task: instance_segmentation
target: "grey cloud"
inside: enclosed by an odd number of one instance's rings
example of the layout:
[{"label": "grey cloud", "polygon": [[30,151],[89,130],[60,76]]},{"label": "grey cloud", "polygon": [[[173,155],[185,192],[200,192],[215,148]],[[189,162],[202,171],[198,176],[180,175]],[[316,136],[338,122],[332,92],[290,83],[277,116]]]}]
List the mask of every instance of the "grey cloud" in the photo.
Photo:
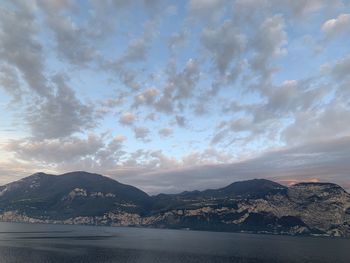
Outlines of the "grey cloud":
[{"label": "grey cloud", "polygon": [[156,109],[162,112],[171,113],[174,111],[174,107],[172,97],[172,90],[169,88],[167,88],[163,90],[163,93],[161,97],[155,102]]},{"label": "grey cloud", "polygon": [[91,163],[95,164],[92,166],[99,169],[109,169],[113,168],[118,165],[123,157],[127,154],[123,149],[123,143],[126,139],[126,137],[122,135],[119,135],[114,137],[111,141],[96,153]]},{"label": "grey cloud", "polygon": [[182,44],[187,40],[189,36],[189,32],[185,30],[178,32],[171,35],[168,40],[168,46],[170,49],[170,50],[174,51],[174,49],[178,46]]},{"label": "grey cloud", "polygon": [[13,140],[8,143],[6,147],[9,152],[14,152],[19,159],[26,160],[37,161],[48,164],[55,164],[65,162],[72,162],[90,155],[94,155],[103,145],[103,139],[92,134],[86,139],[82,139],[75,137],[60,139],[53,139],[39,140],[31,139]]},{"label": "grey cloud", "polygon": [[336,80],[341,82],[342,81],[350,79],[349,73],[350,71],[350,55],[345,56],[347,57],[342,58],[335,62],[331,69],[331,73],[332,75]]},{"label": "grey cloud", "polygon": [[102,68],[112,73],[116,73],[121,82],[127,87],[131,88],[132,90],[136,90],[140,89],[141,84],[138,78],[139,74],[138,70],[132,69],[127,65],[138,63],[141,63],[147,60],[147,53],[151,47],[152,41],[156,38],[157,34],[157,29],[159,25],[159,21],[156,17],[155,19],[147,21],[144,26],[143,34],[137,38],[132,39],[129,44],[127,48],[119,58],[113,61],[107,60],[102,63]]},{"label": "grey cloud", "polygon": [[292,13],[298,16],[302,15],[306,15],[320,10],[321,9],[326,7],[330,8],[339,6],[341,2],[336,0],[331,2],[326,0],[301,0],[297,1],[289,0],[284,0],[286,1],[281,1],[281,4],[288,8],[292,11]]},{"label": "grey cloud", "polygon": [[124,182],[131,183],[145,190],[152,193],[166,192],[171,193],[176,193],[188,190],[216,188],[225,186],[235,181],[257,178],[267,178],[285,184],[294,183],[304,181],[314,181],[333,182],[339,184],[349,190],[348,180],[350,165],[348,160],[350,155],[350,137],[345,137],[334,140],[329,140],[306,144],[301,146],[287,149],[282,149],[265,153],[259,157],[236,162],[229,164],[208,164],[189,167],[180,167],[166,171],[140,172],[129,176],[125,174],[122,178]]},{"label": "grey cloud", "polygon": [[318,83],[317,79],[307,79],[303,80],[286,80],[280,85],[276,87],[271,87],[265,90],[265,94],[268,102],[263,106],[254,110],[253,114],[255,117],[255,121],[271,118],[287,117],[299,111],[306,111],[322,104],[324,97],[330,94],[334,90],[323,83]]},{"label": "grey cloud", "polygon": [[163,137],[167,137],[169,136],[173,133],[173,129],[169,128],[163,128],[159,130],[159,134]]},{"label": "grey cloud", "polygon": [[138,38],[134,39],[132,39],[127,49],[122,56],[118,59],[117,64],[120,66],[130,63],[133,63],[142,61],[146,59],[147,52],[150,47],[153,40],[156,37],[157,33],[156,29],[158,28],[159,24],[157,20],[153,20],[146,22],[144,26],[144,31],[142,36]]},{"label": "grey cloud", "polygon": [[285,54],[288,51],[284,48],[287,43],[287,35],[284,29],[285,23],[283,17],[279,15],[273,15],[275,16],[266,19],[261,25],[257,31],[252,44],[256,52],[255,56],[253,58],[250,62],[253,69],[257,72],[261,74],[264,79],[270,77],[271,71],[271,60],[277,56]]},{"label": "grey cloud", "polygon": [[154,121],[159,117],[153,112],[149,113],[145,118],[147,120]]},{"label": "grey cloud", "polygon": [[0,69],[0,87],[2,87],[8,94],[12,95],[13,99],[13,102],[17,102],[21,100],[23,92],[21,88],[21,84],[19,78],[18,73],[15,68],[11,67],[8,65],[3,65]]},{"label": "grey cloud", "polygon": [[47,86],[47,81],[44,73],[44,65],[41,44],[36,39],[39,29],[36,19],[33,13],[35,8],[35,3],[31,3],[30,1],[14,1],[9,5],[14,8],[10,8],[6,9],[5,6],[0,9],[0,58],[5,62],[18,69],[31,90],[42,96],[47,96],[50,92]]},{"label": "grey cloud", "polygon": [[124,93],[120,93],[119,95],[114,98],[113,97],[105,100],[99,101],[99,105],[100,107],[96,110],[103,115],[111,112],[115,109],[123,105],[125,101],[124,97],[125,95]]},{"label": "grey cloud", "polygon": [[286,140],[289,145],[297,144],[302,142],[326,139],[339,137],[347,135],[350,131],[350,108],[340,101],[335,100],[322,110],[315,110],[297,113],[294,122],[285,129],[282,134],[282,138]]},{"label": "grey cloud", "polygon": [[[58,74],[50,79],[46,74],[47,70],[46,68],[43,48],[38,40],[38,36],[40,32],[40,22],[35,15],[39,10],[39,5],[34,1],[14,1],[0,9],[0,56],[3,61],[2,67],[6,70],[6,77],[1,80],[6,82],[7,91],[11,85],[11,92],[15,99],[24,97],[22,106],[27,109],[25,113],[24,120],[29,126],[30,130],[35,137],[46,138],[56,138],[70,135],[75,132],[79,132],[83,129],[95,127],[96,121],[92,107],[84,104],[77,98],[73,91]],[[54,7],[66,6],[64,1],[59,3],[51,2]]]},{"label": "grey cloud", "polygon": [[121,116],[119,120],[120,123],[124,125],[132,125],[134,123],[135,119],[135,115],[133,113],[129,112],[124,112]]},{"label": "grey cloud", "polygon": [[148,128],[140,126],[136,126],[138,127],[134,127],[134,130],[135,138],[139,139],[146,142],[149,141],[148,136],[150,132],[150,130]]},{"label": "grey cloud", "polygon": [[227,135],[229,133],[229,129],[224,129],[222,130],[216,131],[214,135],[211,140],[211,144],[213,145],[214,143],[214,145],[220,143]]},{"label": "grey cloud", "polygon": [[149,87],[144,90],[136,96],[135,95],[134,103],[133,107],[137,107],[141,105],[153,105],[159,92],[157,88],[153,87]]},{"label": "grey cloud", "polygon": [[271,0],[267,1],[261,0],[251,0],[247,1],[243,0],[237,0],[234,4],[234,8],[235,16],[237,16],[244,21],[244,17],[246,22],[252,22],[256,17],[260,17],[274,13],[284,13],[288,14],[291,19],[298,20],[302,18],[308,19],[310,14],[314,13],[323,9],[327,9],[327,11],[334,10],[344,7],[342,0],[336,0],[332,1],[324,0],[300,0],[296,1],[292,0]]},{"label": "grey cloud", "polygon": [[128,49],[122,57],[120,58],[119,63],[123,64],[127,63],[131,63],[141,61],[146,59],[146,52],[149,46],[149,41],[145,38],[140,38],[132,41],[129,46]]},{"label": "grey cloud", "polygon": [[187,126],[186,125],[186,118],[184,116],[176,115],[175,118],[175,120],[178,126],[183,127]]},{"label": "grey cloud", "polygon": [[[72,137],[66,138],[37,140],[34,138],[28,138],[17,140],[10,140],[5,145],[6,151],[13,153],[17,160],[29,160],[39,169],[45,170],[52,169],[63,172],[82,169],[104,173],[109,169],[113,169],[119,165],[122,157],[127,154],[123,149],[123,143],[127,138],[122,135],[118,135],[111,139],[105,137],[105,135],[99,136],[91,134],[84,138]],[[7,167],[23,167],[23,162],[17,163],[7,164]]]},{"label": "grey cloud", "polygon": [[134,70],[125,68],[126,67],[120,67],[118,66],[116,70],[118,74],[120,79],[124,85],[132,89],[133,90],[137,90],[140,88],[140,84],[137,78],[138,74],[138,72]]},{"label": "grey cloud", "polygon": [[199,80],[200,74],[200,70],[199,66],[198,61],[192,59],[188,59],[186,64],[182,71],[178,72],[174,61],[171,61],[167,69],[167,75],[168,77],[167,82],[161,94],[160,98],[155,105],[157,109],[166,112],[172,112],[176,109],[183,110],[182,101],[190,98],[192,95],[196,87]]},{"label": "grey cloud", "polygon": [[98,10],[102,13],[108,12],[108,10],[116,11],[119,10],[119,11],[131,6],[132,4],[132,2],[127,0],[122,0],[106,1],[94,0],[90,0],[91,3],[94,8]]},{"label": "grey cloud", "polygon": [[223,121],[216,130],[211,140],[212,145],[223,143],[227,146],[234,144],[241,147],[247,143],[252,140],[257,140],[260,136],[265,135],[271,131],[266,128],[274,124],[270,120],[255,122],[252,116],[244,116],[242,117],[233,118],[228,121]]},{"label": "grey cloud", "polygon": [[[237,137],[245,142],[263,135],[267,136],[264,140],[274,140],[279,137],[280,131],[284,129],[286,124],[297,115],[305,114],[305,121],[307,122],[308,118],[315,117],[315,112],[326,104],[324,100],[326,97],[331,95],[334,90],[323,83],[318,83],[318,78],[314,79],[307,79],[298,81],[294,80],[284,81],[280,86],[270,86],[265,88],[264,102],[252,104],[241,104],[236,101],[231,102],[229,106],[225,106],[223,110],[226,113],[230,112],[237,115],[229,120],[221,123],[217,128],[210,143],[215,144],[226,141],[230,138]],[[300,130],[300,135],[293,138],[292,132],[285,132],[291,136],[282,136],[283,139],[291,138],[294,144],[307,140],[308,136]],[[291,130],[294,125],[290,125],[287,129]],[[295,124],[296,130],[299,122]],[[302,125],[302,130],[306,127]],[[303,133],[305,136],[303,139]]]},{"label": "grey cloud", "polygon": [[170,79],[170,85],[172,85],[176,87],[174,99],[176,100],[190,97],[198,81],[199,77],[199,67],[198,62],[192,59],[189,59],[186,64],[184,70],[180,73],[174,76],[175,77]]},{"label": "grey cloud", "polygon": [[81,132],[86,129],[92,128],[96,126],[96,118],[93,106],[83,104],[76,96],[74,92],[67,84],[64,76],[58,75],[53,78],[56,89],[56,93],[44,99],[39,99],[32,104],[28,110],[27,116],[25,117],[34,136],[40,138],[58,138],[68,136],[76,132]]},{"label": "grey cloud", "polygon": [[322,25],[322,29],[326,35],[326,38],[333,38],[347,32],[350,32],[350,14],[341,14],[336,18],[330,19],[328,20]]},{"label": "grey cloud", "polygon": [[188,12],[191,19],[195,19],[198,20],[198,19],[203,22],[209,22],[218,21],[223,14],[225,6],[226,1],[224,0],[190,0],[188,3]]},{"label": "grey cloud", "polygon": [[203,46],[209,51],[209,55],[213,61],[216,67],[221,74],[224,75],[231,63],[241,56],[245,46],[246,41],[244,35],[241,34],[233,21],[226,21],[218,28],[208,28],[203,31],[201,37],[201,41]]},{"label": "grey cloud", "polygon": [[222,163],[228,163],[232,162],[233,158],[233,156],[223,150],[218,150],[214,148],[208,148],[201,152],[193,152],[186,155],[181,159],[181,166],[186,167],[205,165],[215,163],[217,164]]},{"label": "grey cloud", "polygon": [[149,164],[147,165],[154,169],[168,169],[174,167],[178,165],[176,159],[166,156],[162,151],[158,150],[156,151],[152,151],[148,153],[151,158],[151,160]]},{"label": "grey cloud", "polygon": [[77,65],[85,65],[93,60],[97,60],[97,51],[87,43],[91,43],[87,30],[76,24],[70,16],[63,15],[63,12],[72,12],[74,8],[73,4],[61,0],[59,5],[54,1],[40,1],[40,5],[46,14],[46,23],[52,31],[55,37],[56,48],[59,54],[63,59],[67,59],[71,63]]},{"label": "grey cloud", "polygon": [[[214,149],[208,149],[201,153],[192,153],[186,156],[180,161],[167,156],[160,151],[150,151],[138,150],[126,158],[122,158],[126,153],[122,151],[121,144],[126,138],[122,136],[117,136],[108,144],[101,147],[99,136],[91,138],[63,140],[58,144],[59,140],[47,140],[43,142],[25,142],[10,144],[14,151],[26,158],[29,154],[33,160],[47,160],[48,162],[60,160],[64,163],[58,166],[60,170],[68,170],[82,168],[87,168],[112,177],[120,181],[134,185],[152,194],[161,192],[176,193],[185,190],[190,190],[222,187],[235,181],[257,178],[266,178],[286,184],[310,180],[329,181],[337,183],[350,190],[348,179],[350,167],[349,161],[350,137],[344,137],[332,140],[324,140],[295,147],[278,149],[264,153],[259,157],[232,162],[232,156]],[[50,151],[44,155],[41,148],[54,147],[58,151]],[[98,151],[93,159],[89,158],[89,154]],[[70,159],[77,160],[77,162],[65,162]],[[15,174],[22,175],[18,169]],[[16,169],[24,165],[17,164]],[[112,156],[111,160],[107,159]]]}]

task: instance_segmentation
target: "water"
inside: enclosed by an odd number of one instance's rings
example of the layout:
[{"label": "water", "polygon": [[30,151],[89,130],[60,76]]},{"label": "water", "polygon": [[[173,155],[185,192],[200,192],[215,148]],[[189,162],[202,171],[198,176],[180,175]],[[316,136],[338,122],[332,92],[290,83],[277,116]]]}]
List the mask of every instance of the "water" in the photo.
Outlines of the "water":
[{"label": "water", "polygon": [[0,223],[0,263],[25,262],[51,263],[78,262],[116,262],[121,263],[148,262],[152,263],[163,262],[196,262],[200,263],[213,262],[338,262],[350,262],[350,239],[317,238],[313,237],[297,237],[262,235],[206,232],[179,230],[169,230],[134,228],[77,226],[49,225],[36,225],[13,223]]}]

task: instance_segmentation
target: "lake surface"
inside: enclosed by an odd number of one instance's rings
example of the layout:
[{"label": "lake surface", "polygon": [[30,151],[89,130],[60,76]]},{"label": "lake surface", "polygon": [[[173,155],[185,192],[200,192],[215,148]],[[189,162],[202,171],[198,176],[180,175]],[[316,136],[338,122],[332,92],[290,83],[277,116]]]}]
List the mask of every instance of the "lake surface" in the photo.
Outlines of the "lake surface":
[{"label": "lake surface", "polygon": [[202,232],[197,231],[113,227],[70,226],[56,225],[36,225],[16,223],[0,223],[0,263],[21,262],[55,263],[74,262],[118,262],[122,263],[137,262],[148,262],[152,263],[163,262],[196,262],[200,263],[211,262],[340,262],[350,262],[350,239],[317,238],[313,237],[296,237],[231,233]]}]

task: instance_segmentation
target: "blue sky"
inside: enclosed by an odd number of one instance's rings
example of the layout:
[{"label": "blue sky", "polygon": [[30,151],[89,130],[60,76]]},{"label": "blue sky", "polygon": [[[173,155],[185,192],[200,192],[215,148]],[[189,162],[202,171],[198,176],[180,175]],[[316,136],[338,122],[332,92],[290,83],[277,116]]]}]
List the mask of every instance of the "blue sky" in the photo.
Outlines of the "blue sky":
[{"label": "blue sky", "polygon": [[[44,171],[57,174],[74,170],[85,170],[101,173],[126,183],[131,183],[151,193],[180,191],[185,183],[188,189],[222,186],[232,181],[261,177],[272,179],[285,184],[311,180],[332,181],[350,189],[349,174],[344,174],[344,163],[338,164],[350,154],[342,149],[350,144],[350,1],[328,0],[270,0],[205,0],[171,1],[148,0],[124,1],[15,0],[1,2],[0,10],[0,183],[7,183],[38,171]],[[321,169],[326,155],[330,161],[327,171]],[[262,173],[254,167],[258,164],[268,169]],[[304,161],[294,159],[304,155]],[[244,171],[237,169],[244,166]]]}]

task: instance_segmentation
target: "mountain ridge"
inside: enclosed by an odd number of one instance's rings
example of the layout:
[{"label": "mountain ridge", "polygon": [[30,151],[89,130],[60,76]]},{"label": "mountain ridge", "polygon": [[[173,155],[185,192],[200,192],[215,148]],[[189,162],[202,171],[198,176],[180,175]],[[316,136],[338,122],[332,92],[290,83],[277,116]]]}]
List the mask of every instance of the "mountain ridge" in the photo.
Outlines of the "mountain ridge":
[{"label": "mountain ridge", "polygon": [[78,171],[59,175],[53,175],[42,173],[37,173],[19,180],[0,187],[0,220],[21,222],[100,225],[153,227],[224,231],[301,235],[318,235],[350,237],[350,194],[340,186],[332,183],[320,183],[306,182],[287,187],[266,179],[255,179],[235,182],[224,187],[215,189],[189,191],[176,194],[160,194],[152,196],[135,187],[121,183],[106,176],[82,171]]}]

